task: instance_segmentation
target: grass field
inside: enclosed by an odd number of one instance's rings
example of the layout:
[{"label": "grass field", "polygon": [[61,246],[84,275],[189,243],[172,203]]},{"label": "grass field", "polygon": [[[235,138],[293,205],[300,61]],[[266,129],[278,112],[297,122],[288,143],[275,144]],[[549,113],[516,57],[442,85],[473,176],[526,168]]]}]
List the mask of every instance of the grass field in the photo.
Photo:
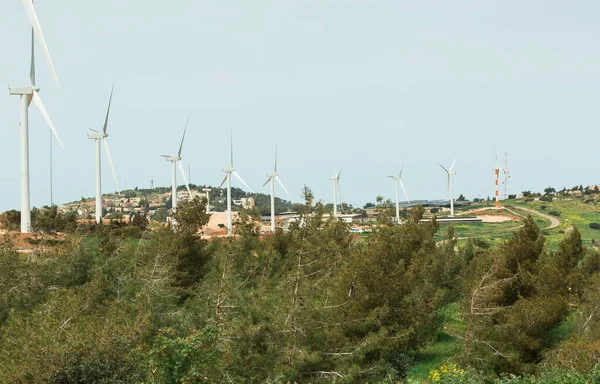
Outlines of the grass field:
[{"label": "grass field", "polygon": [[439,314],[443,317],[444,323],[444,331],[440,333],[435,341],[416,352],[411,356],[416,363],[408,373],[407,379],[420,383],[428,380],[430,370],[438,368],[456,354],[462,351],[464,344],[462,340],[462,336],[465,330],[465,324],[458,315],[459,312],[457,304],[449,304],[440,310]]},{"label": "grass field", "polygon": [[592,239],[596,243],[600,238],[600,230],[590,228],[589,224],[595,222],[600,222],[600,200],[597,195],[584,195],[580,196],[554,197],[551,202],[538,200],[530,201],[519,200],[506,202],[507,206],[513,205],[522,206],[547,214],[555,216],[560,220],[560,224],[558,228],[546,231],[548,248],[555,249],[560,241],[564,238],[564,233],[574,226],[580,231],[584,244],[589,247],[597,249],[597,244],[593,244]]}]

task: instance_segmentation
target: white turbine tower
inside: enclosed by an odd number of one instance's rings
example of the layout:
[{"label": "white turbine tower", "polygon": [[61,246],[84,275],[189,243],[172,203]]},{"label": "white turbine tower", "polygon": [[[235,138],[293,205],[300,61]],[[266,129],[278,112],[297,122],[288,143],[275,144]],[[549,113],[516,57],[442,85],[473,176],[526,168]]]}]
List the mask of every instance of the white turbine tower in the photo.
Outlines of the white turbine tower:
[{"label": "white turbine tower", "polygon": [[206,194],[207,203],[206,204],[206,213],[208,214],[210,211],[210,197],[209,192],[213,189],[209,188],[203,188],[202,191],[204,191]]},{"label": "white turbine tower", "polygon": [[101,142],[103,142],[106,155],[108,159],[112,172],[117,190],[119,190],[118,181],[107,141],[108,134],[107,133],[107,128],[114,87],[114,83],[112,88],[105,120],[102,132],[91,129],[92,133],[88,133],[88,138],[94,140],[95,140],[96,152],[96,210],[95,215],[96,223],[100,223],[102,216],[102,201],[101,178]]},{"label": "white turbine tower", "polygon": [[456,158],[448,170],[440,164],[438,163],[447,174],[448,176],[448,187],[450,195],[450,217],[454,217],[454,209],[453,188],[453,176],[457,173],[453,172],[453,168],[456,162]]},{"label": "white turbine tower", "polygon": [[337,219],[337,198],[339,194],[340,201],[340,205],[342,202],[340,188],[340,176],[343,170],[343,166],[339,173],[337,172],[334,167],[334,176],[330,176],[330,180],[334,181],[333,182],[333,217]]},{"label": "white turbine tower", "polygon": [[232,137],[231,135],[230,148],[230,168],[223,169],[223,172],[226,174],[222,182],[219,187],[219,190],[226,181],[227,183],[227,232],[230,236],[232,232],[232,215],[231,206],[232,202],[231,195],[231,175],[233,174],[249,191],[253,193],[253,191],[235,170],[233,166],[233,150]]},{"label": "white turbine tower", "polygon": [[35,76],[34,41],[34,36],[38,39],[57,86],[59,86],[58,80],[44,36],[32,1],[30,0],[23,0],[26,12],[32,27],[32,35],[31,58],[30,75],[31,85],[15,87],[9,87],[9,94],[20,96],[21,105],[20,112],[21,160],[21,233],[29,233],[31,229],[30,198],[29,160],[28,125],[28,110],[29,106],[32,101],[37,106],[62,148],[63,146],[38,93],[40,89],[36,87]]},{"label": "white turbine tower", "polygon": [[410,201],[406,192],[404,185],[402,181],[402,173],[404,164],[403,164],[400,171],[398,175],[388,176],[386,177],[394,179],[395,184],[395,188],[396,210],[396,223],[400,223],[399,204],[399,185],[401,186],[407,201],[410,205]]},{"label": "white turbine tower", "polygon": [[267,183],[271,183],[270,187],[271,193],[271,232],[275,232],[275,197],[274,192],[275,186],[274,184],[276,180],[286,193],[291,199],[291,197],[289,193],[279,178],[277,172],[277,144],[276,146],[275,157],[274,172],[266,175],[268,177],[267,181],[263,184],[263,188]]},{"label": "white turbine tower", "polygon": [[172,210],[173,214],[176,210],[177,204],[177,182],[176,177],[177,169],[178,167],[185,183],[190,197],[191,199],[191,192],[181,161],[181,156],[182,148],[186,133],[189,120],[189,116],[188,116],[184,130],[179,150],[177,156],[161,155],[167,161],[172,163]]}]

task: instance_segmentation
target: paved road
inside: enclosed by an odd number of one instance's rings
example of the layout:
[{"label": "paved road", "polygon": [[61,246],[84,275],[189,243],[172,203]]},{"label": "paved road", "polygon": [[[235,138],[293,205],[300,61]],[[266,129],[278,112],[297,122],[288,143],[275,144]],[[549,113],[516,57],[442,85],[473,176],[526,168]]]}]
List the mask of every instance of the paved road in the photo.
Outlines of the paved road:
[{"label": "paved road", "polygon": [[560,222],[556,217],[542,213],[538,211],[531,209],[518,206],[513,206],[513,208],[517,208],[517,209],[525,211],[535,215],[537,215],[549,220],[551,224],[547,227],[543,229],[545,230],[549,230],[558,227],[560,224]]}]

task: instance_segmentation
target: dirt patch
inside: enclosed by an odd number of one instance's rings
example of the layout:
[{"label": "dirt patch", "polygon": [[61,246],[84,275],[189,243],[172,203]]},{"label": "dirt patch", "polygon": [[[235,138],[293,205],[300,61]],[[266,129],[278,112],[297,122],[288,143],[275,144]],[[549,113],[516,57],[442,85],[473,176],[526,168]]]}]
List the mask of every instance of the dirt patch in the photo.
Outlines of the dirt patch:
[{"label": "dirt patch", "polygon": [[516,220],[516,218],[512,216],[504,215],[489,215],[485,214],[487,215],[478,215],[477,217],[481,219],[483,223],[497,223]]},{"label": "dirt patch", "polygon": [[14,231],[1,230],[0,233],[0,242],[3,242],[7,238],[9,239],[13,246],[18,252],[25,253],[29,253],[40,248],[39,243],[45,240],[49,242],[53,241],[61,241],[65,239],[64,233],[49,234],[29,233],[22,233]]}]

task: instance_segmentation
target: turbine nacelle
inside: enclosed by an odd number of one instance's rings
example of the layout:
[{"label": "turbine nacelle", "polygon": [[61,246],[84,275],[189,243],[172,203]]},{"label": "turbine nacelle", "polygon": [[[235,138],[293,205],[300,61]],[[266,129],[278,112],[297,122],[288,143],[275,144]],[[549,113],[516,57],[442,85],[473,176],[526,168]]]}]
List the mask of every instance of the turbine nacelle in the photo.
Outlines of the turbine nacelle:
[{"label": "turbine nacelle", "polygon": [[89,140],[90,139],[104,139],[108,137],[108,135],[101,132],[96,132],[98,131],[90,130],[94,132],[87,134]]},{"label": "turbine nacelle", "polygon": [[166,161],[172,162],[176,162],[181,160],[182,158],[178,156],[161,155],[161,157],[164,157]]},{"label": "turbine nacelle", "polygon": [[9,91],[10,95],[29,95],[40,91],[40,88],[36,87],[32,85],[28,85],[28,86],[9,87]]}]

